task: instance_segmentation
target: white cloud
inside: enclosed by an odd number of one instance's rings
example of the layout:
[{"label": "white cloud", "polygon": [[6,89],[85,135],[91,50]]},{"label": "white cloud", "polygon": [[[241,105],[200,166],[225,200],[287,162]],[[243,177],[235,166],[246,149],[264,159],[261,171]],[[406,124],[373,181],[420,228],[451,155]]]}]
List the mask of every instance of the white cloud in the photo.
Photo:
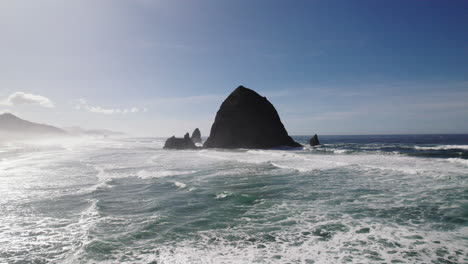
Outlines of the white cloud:
[{"label": "white cloud", "polygon": [[104,108],[100,106],[90,106],[85,99],[78,99],[76,104],[75,109],[80,110],[84,110],[89,112],[108,115],[117,114],[125,114],[132,113],[147,112],[147,108],[136,108],[138,107],[126,108],[122,109],[116,108]]},{"label": "white cloud", "polygon": [[51,108],[55,107],[55,106],[49,98],[40,95],[36,95],[28,93],[20,92],[19,91],[10,95],[7,99],[0,103],[1,104],[10,106],[25,105],[36,105],[44,107]]}]

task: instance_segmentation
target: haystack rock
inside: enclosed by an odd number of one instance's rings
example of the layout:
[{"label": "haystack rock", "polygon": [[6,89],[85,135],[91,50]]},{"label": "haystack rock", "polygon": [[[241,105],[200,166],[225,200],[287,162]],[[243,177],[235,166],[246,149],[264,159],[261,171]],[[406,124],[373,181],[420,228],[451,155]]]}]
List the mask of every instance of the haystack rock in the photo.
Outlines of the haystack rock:
[{"label": "haystack rock", "polygon": [[217,114],[211,129],[210,134],[204,145],[205,148],[261,148],[259,149],[273,148],[285,146],[290,147],[302,147],[302,145],[294,141],[288,134],[277,112],[274,107],[266,98],[261,96],[253,90],[240,86],[232,92],[222,104]]},{"label": "haystack rock", "polygon": [[319,142],[317,134],[315,134],[310,140],[310,144],[311,146],[315,146],[320,145],[320,142]]},{"label": "haystack rock", "polygon": [[185,138],[177,138],[174,136],[166,140],[164,147],[164,149],[195,149],[197,148],[193,142],[189,135],[189,133],[186,133],[184,137]]},{"label": "haystack rock", "polygon": [[201,137],[201,133],[199,129],[197,127],[193,132],[191,138],[194,143],[201,143],[202,141]]}]

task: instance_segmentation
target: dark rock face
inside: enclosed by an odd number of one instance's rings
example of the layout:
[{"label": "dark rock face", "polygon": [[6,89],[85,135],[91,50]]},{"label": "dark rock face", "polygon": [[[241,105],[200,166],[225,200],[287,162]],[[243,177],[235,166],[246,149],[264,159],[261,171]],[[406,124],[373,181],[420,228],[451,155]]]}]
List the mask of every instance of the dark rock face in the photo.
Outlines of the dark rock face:
[{"label": "dark rock face", "polygon": [[320,145],[320,142],[319,142],[317,134],[315,134],[310,140],[310,144],[311,146],[315,146]]},{"label": "dark rock face", "polygon": [[191,138],[194,143],[201,143],[202,141],[201,137],[201,133],[199,129],[197,127],[193,132]]},{"label": "dark rock face", "polygon": [[274,107],[266,98],[261,96],[253,90],[240,86],[232,92],[222,104],[216,116],[215,121],[212,126],[210,134],[204,145],[205,148],[272,148],[284,146],[293,147],[302,147],[302,145],[294,141],[288,134],[277,112]]},{"label": "dark rock face", "polygon": [[177,138],[174,136],[166,140],[164,147],[164,149],[198,149],[192,141],[188,133],[186,133],[184,137],[185,138]]}]

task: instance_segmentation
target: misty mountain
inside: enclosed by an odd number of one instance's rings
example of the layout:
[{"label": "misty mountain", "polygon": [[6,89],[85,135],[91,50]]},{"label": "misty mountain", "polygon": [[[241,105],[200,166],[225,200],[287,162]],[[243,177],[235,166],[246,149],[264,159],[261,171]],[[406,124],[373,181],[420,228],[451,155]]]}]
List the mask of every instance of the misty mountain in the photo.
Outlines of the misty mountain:
[{"label": "misty mountain", "polygon": [[7,137],[20,138],[24,138],[46,136],[66,136],[69,134],[67,132],[59,128],[53,126],[42,124],[32,122],[24,120],[10,113],[5,113],[0,115],[0,135]]}]

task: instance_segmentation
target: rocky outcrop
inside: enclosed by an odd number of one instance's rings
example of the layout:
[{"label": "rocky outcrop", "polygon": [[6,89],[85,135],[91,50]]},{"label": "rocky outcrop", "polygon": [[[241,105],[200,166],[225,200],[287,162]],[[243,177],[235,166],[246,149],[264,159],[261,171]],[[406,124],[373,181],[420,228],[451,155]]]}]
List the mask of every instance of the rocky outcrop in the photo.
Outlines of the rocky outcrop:
[{"label": "rocky outcrop", "polygon": [[186,133],[184,137],[185,138],[177,138],[174,136],[166,140],[164,147],[164,149],[197,149],[197,148],[193,142],[189,135],[189,133]]},{"label": "rocky outcrop", "polygon": [[320,142],[319,142],[317,134],[315,134],[310,140],[310,144],[311,146],[315,146],[320,145]]},{"label": "rocky outcrop", "polygon": [[275,108],[266,98],[261,96],[253,90],[240,86],[232,92],[222,104],[216,116],[210,132],[210,137],[205,141],[204,148],[261,148],[259,149],[273,148],[285,146],[290,147],[302,147],[302,145],[294,141],[288,134]]},{"label": "rocky outcrop", "polygon": [[191,138],[194,143],[201,143],[202,141],[201,137],[201,133],[199,129],[197,127],[193,132]]}]

